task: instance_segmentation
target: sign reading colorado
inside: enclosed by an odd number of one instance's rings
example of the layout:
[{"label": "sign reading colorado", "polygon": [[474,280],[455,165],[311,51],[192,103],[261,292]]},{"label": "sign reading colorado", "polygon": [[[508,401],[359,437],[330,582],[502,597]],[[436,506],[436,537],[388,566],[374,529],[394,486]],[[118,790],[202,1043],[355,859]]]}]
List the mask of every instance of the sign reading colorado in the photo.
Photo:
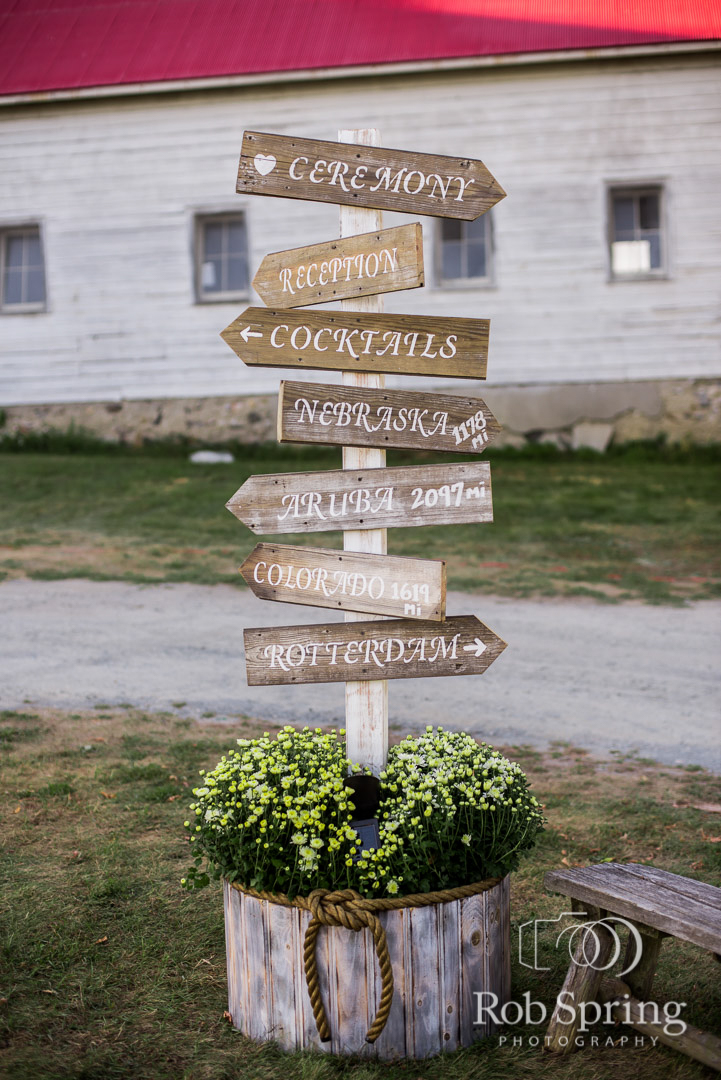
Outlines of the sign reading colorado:
[{"label": "sign reading colorado", "polygon": [[318,682],[359,681],[480,674],[487,669],[506,647],[506,643],[473,615],[447,618],[444,623],[398,620],[248,629],[243,631],[248,685],[291,684]]},{"label": "sign reading colorado", "polygon": [[244,132],[236,190],[240,193],[267,195],[399,211],[408,213],[471,220],[480,216],[505,197],[505,192],[481,161],[354,144],[338,143],[255,132]]},{"label": "sign reading colorado", "polygon": [[441,621],[445,618],[446,564],[440,560],[422,560],[384,555],[317,548],[259,543],[240,568],[240,572],[255,595],[264,599],[379,615]]}]

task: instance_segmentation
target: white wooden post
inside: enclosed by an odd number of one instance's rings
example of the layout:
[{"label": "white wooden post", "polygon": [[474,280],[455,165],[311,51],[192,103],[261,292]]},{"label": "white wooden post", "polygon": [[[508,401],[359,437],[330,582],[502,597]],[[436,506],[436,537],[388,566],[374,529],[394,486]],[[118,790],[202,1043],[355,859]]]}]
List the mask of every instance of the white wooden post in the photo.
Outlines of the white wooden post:
[{"label": "white wooden post", "polygon": [[[369,766],[376,775],[385,767],[388,745],[388,711],[387,682],[383,681],[346,682],[346,739],[347,755],[352,761]],[[340,238],[382,229],[382,211],[351,206],[340,208]],[[369,529],[344,531],[344,550],[383,555],[387,553],[387,529]],[[386,463],[386,450],[371,448],[343,447],[343,469],[382,468]],[[343,372],[343,384],[359,387],[384,388],[385,382],[384,374]],[[380,145],[380,135],[377,129],[344,130],[339,131],[339,142]],[[378,312],[383,310],[383,298],[379,295],[341,301],[342,308],[358,311]],[[347,612],[345,621],[369,620],[383,617]]]}]

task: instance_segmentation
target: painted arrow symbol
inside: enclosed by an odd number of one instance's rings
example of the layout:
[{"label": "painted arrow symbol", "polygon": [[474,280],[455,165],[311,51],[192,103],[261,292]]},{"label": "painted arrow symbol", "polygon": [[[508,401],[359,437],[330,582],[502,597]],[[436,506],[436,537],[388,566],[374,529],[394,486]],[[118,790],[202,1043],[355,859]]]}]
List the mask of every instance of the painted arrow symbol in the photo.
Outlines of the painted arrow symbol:
[{"label": "painted arrow symbol", "polygon": [[487,647],[487,645],[479,638],[475,638],[475,642],[472,644],[463,646],[463,650],[473,652],[476,657],[480,657]]},{"label": "painted arrow symbol", "polygon": [[240,331],[240,335],[247,344],[249,337],[255,337],[262,338],[263,336],[262,332],[255,332],[250,329],[250,326],[246,326],[244,330]]}]

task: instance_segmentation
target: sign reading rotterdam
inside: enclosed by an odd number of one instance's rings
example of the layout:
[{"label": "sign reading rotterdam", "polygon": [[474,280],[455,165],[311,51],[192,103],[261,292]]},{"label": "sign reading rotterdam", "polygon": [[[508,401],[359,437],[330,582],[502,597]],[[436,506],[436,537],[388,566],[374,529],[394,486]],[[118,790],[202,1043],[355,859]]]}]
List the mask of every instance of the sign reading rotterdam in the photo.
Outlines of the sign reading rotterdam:
[{"label": "sign reading rotterdam", "polygon": [[447,618],[443,623],[397,620],[246,629],[244,635],[248,685],[377,680],[481,674],[506,648],[506,643],[473,615]]}]

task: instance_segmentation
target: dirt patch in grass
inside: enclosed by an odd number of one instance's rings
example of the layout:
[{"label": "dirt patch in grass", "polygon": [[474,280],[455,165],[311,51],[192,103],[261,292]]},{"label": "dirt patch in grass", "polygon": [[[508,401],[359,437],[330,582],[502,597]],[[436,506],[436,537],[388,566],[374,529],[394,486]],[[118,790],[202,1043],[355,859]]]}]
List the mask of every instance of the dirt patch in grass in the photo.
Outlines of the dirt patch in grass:
[{"label": "dirt patch in grass", "polygon": [[[2,846],[0,902],[0,1073],[16,1080],[179,1080],[228,1080],[232,1078],[300,1080],[515,1080],[519,1077],[642,1080],[703,1077],[706,1070],[669,1050],[621,1043],[625,1029],[612,1028],[612,1043],[559,1060],[527,1046],[527,1039],[542,1029],[507,1028],[505,1045],[495,1038],[444,1059],[383,1065],[310,1054],[284,1055],[272,1045],[256,1046],[235,1032],[223,1018],[226,996],[222,900],[217,886],[189,896],[178,885],[190,859],[182,824],[199,769],[213,765],[237,738],[273,729],[244,717],[196,722],[179,715],[100,706],[94,711],[71,713],[39,709],[1,712],[0,726],[21,734],[0,743]],[[553,918],[564,909],[563,899],[545,893],[542,876],[549,868],[612,860],[644,862],[721,885],[721,779],[700,769],[666,768],[628,754],[602,761],[562,742],[543,752],[522,745],[504,749],[525,767],[548,818],[548,830],[512,880],[513,998],[527,991],[549,1007],[562,983],[568,956],[554,950],[552,937],[541,940],[540,972],[521,966],[517,954],[517,926],[532,918]],[[684,1017],[706,1030],[721,1031],[718,964],[692,946],[665,942],[657,982],[662,997],[689,1002]],[[525,1046],[513,1048],[513,1035],[524,1037]]]},{"label": "dirt patch in grass", "polygon": [[[686,574],[681,576],[657,575],[627,568],[622,574],[608,568],[618,563],[547,566],[541,554],[537,561],[528,561],[510,548],[505,563],[467,558],[459,538],[456,551],[451,529],[450,550],[444,551],[444,541],[440,535],[425,536],[432,529],[417,529],[420,536],[416,541],[407,538],[396,544],[394,554],[439,557],[445,557],[449,588],[510,597],[559,598],[588,598],[607,603],[627,602],[640,599],[650,603],[678,604],[721,597],[721,577]],[[254,547],[250,541],[237,548],[150,546],[144,541],[128,539],[123,545],[99,537],[84,537],[83,542],[52,541],[9,549],[0,546],[0,580],[26,577],[41,581],[80,578],[99,581],[116,580],[139,584],[182,582],[211,585],[221,583],[243,588],[247,587],[237,568]],[[279,538],[284,542],[303,547],[319,541],[313,534]],[[335,536],[325,534],[321,543],[326,547],[341,547]],[[12,549],[12,558],[3,556]]]},{"label": "dirt patch in grass", "polygon": [[[234,548],[211,549],[149,545],[144,541],[128,539],[121,544],[99,536],[85,536],[77,539],[46,536],[43,543],[28,543],[16,548],[0,547],[0,566],[7,579],[27,577],[39,580],[54,580],[77,577],[93,580],[118,580],[144,584],[177,581],[207,584],[226,583],[245,587],[238,570],[239,562]],[[9,549],[14,553],[9,559],[5,557]]]}]

